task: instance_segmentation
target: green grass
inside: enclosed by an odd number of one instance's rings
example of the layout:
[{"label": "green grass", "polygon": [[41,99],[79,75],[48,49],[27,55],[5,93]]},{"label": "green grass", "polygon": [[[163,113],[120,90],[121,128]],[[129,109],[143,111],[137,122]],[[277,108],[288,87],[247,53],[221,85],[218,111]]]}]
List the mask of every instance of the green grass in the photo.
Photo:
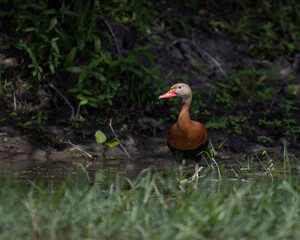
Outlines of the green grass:
[{"label": "green grass", "polygon": [[0,198],[0,239],[7,239],[273,239],[298,239],[300,226],[300,205],[299,182],[292,182],[290,178],[285,179],[275,176],[273,182],[267,179],[243,181],[231,181],[223,177],[223,181],[218,181],[208,176],[201,178],[198,188],[192,183],[183,185],[173,173],[169,172],[167,177],[163,177],[151,169],[144,169],[135,181],[123,181],[117,176],[114,182],[105,187],[96,183],[91,186],[83,171],[83,178],[78,176],[73,179],[61,184],[55,189],[50,186],[37,185],[33,183],[26,187],[11,177],[1,183]]},{"label": "green grass", "polygon": [[[269,70],[259,70],[254,68],[250,68],[237,71],[227,78],[220,79],[216,82],[218,87],[214,94],[208,93],[207,96],[196,97],[195,101],[200,102],[204,113],[206,113],[201,115],[209,117],[205,125],[209,129],[223,129],[228,128],[234,131],[234,135],[242,135],[246,129],[252,131],[256,128],[268,129],[280,127],[285,135],[295,139],[299,137],[298,131],[296,127],[300,123],[297,119],[297,114],[298,108],[296,103],[293,98],[282,94],[280,91],[284,86],[284,82],[277,76],[277,70],[273,68]],[[219,117],[220,113],[220,109],[226,109],[225,116]],[[241,113],[246,114],[247,116],[240,115]],[[254,115],[250,114],[253,110]],[[225,111],[221,111],[222,115]]]},{"label": "green grass", "polygon": [[297,47],[300,40],[300,30],[299,26],[300,18],[299,3],[294,0],[280,0],[275,2],[268,0],[262,1],[238,0],[226,1],[221,1],[218,5],[212,3],[212,7],[220,6],[216,13],[219,14],[219,18],[213,19],[210,23],[213,28],[224,29],[229,33],[233,35],[240,41],[246,41],[250,40],[249,52],[253,55],[262,59],[268,59],[272,60],[279,57],[291,56],[298,52]]},{"label": "green grass", "polygon": [[216,102],[224,104],[228,109],[233,109],[237,106],[235,104],[243,102],[247,102],[251,104],[264,104],[268,103],[274,99],[278,92],[275,87],[279,88],[282,84],[279,77],[275,75],[276,71],[275,69],[267,70],[259,70],[252,68],[249,69],[241,70],[234,73],[228,78],[220,79],[217,84],[222,90],[216,96]]}]

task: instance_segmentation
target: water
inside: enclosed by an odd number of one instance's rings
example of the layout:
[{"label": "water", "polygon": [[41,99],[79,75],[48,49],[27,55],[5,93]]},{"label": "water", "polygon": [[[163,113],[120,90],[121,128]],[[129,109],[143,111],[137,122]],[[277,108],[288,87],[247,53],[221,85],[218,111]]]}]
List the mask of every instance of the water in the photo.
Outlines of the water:
[{"label": "water", "polygon": [[172,159],[155,158],[137,158],[129,160],[124,158],[96,158],[92,160],[83,157],[77,158],[70,158],[57,161],[41,161],[34,159],[26,158],[17,154],[0,154],[0,179],[5,179],[8,175],[17,174],[19,179],[24,182],[28,182],[32,181],[37,182],[42,181],[46,183],[53,182],[60,182],[68,179],[71,175],[75,175],[84,169],[86,170],[92,182],[93,181],[103,182],[109,179],[115,178],[116,173],[133,181],[142,170],[151,166],[154,166],[157,171],[162,172],[175,165]]},{"label": "water", "polygon": [[[88,175],[89,181],[104,184],[114,181],[117,174],[124,177],[134,180],[142,170],[152,166],[159,172],[165,173],[167,169],[173,169],[177,166],[172,158],[162,158],[158,157],[154,158],[139,157],[129,160],[125,158],[96,158],[92,160],[83,157],[63,159],[59,161],[52,161],[31,159],[17,153],[3,154],[0,155],[0,179],[5,179],[8,175],[17,174],[21,182],[28,183],[32,181],[37,182],[41,181],[47,184],[51,182],[58,183],[69,179],[71,175],[76,176],[80,172],[86,171]],[[268,171],[269,163],[255,162],[250,163],[245,161],[243,162],[232,159],[218,160],[218,165],[228,178],[236,179],[239,178],[247,179],[252,177],[259,178],[261,177],[272,178],[272,174],[276,171],[282,173],[282,162],[274,163],[272,171]],[[299,181],[299,169],[295,164],[292,164],[292,176]],[[193,163],[186,165],[189,171],[189,177],[193,172]],[[214,170],[217,177],[217,167],[213,164],[212,172]]]}]

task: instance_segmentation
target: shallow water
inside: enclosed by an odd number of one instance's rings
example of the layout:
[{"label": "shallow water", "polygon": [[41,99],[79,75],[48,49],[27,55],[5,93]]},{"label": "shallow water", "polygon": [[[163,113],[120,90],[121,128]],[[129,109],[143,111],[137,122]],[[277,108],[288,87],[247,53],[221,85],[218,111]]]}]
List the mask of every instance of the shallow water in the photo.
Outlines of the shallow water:
[{"label": "shallow water", "polygon": [[25,159],[16,154],[8,156],[0,155],[0,179],[5,179],[8,175],[16,174],[21,181],[28,182],[32,181],[37,182],[42,181],[46,183],[53,182],[60,182],[68,179],[71,175],[75,175],[82,171],[86,171],[91,179],[91,181],[95,181],[104,182],[105,180],[114,178],[117,173],[122,176],[134,180],[143,169],[153,166],[157,171],[162,172],[172,167],[174,163],[172,159],[154,158],[136,158],[131,160],[118,158],[94,158],[92,161],[86,158],[76,158],[64,159],[60,161],[41,161],[34,159]]},{"label": "shallow water", "polygon": [[[106,184],[115,180],[115,176],[118,174],[123,177],[133,180],[138,176],[141,171],[151,166],[159,172],[164,173],[169,169],[174,169],[176,165],[173,159],[161,158],[148,158],[142,157],[131,159],[131,160],[119,158],[97,158],[92,160],[85,158],[71,158],[58,161],[39,161],[39,160],[21,157],[17,154],[3,155],[0,154],[0,179],[5,179],[8,175],[16,174],[20,180],[25,183],[33,182],[56,183],[69,180],[71,176],[75,176],[79,173],[85,172],[90,182],[96,182],[107,185]],[[247,179],[251,177],[259,178],[261,177],[272,178],[272,173],[266,171],[267,163],[251,163],[251,166],[246,162],[241,163],[233,159],[219,160],[218,165],[224,173],[225,170],[227,178],[235,179],[240,178]],[[292,164],[292,176],[299,181],[299,170],[295,164]],[[192,163],[185,166],[191,177],[194,164]],[[277,163],[276,165],[277,172],[282,172],[282,163]],[[213,163],[211,169],[217,177],[218,172],[216,166]]]}]

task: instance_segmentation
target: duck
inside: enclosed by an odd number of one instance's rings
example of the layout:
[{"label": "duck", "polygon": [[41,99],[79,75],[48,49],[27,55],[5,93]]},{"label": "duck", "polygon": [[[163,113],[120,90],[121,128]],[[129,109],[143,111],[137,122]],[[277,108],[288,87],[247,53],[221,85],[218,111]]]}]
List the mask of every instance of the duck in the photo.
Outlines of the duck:
[{"label": "duck", "polygon": [[202,153],[206,151],[208,147],[209,142],[209,138],[206,129],[203,124],[197,121],[191,120],[189,112],[192,100],[192,90],[187,84],[183,83],[178,83],[173,85],[168,92],[164,94],[159,96],[160,99],[166,98],[177,97],[181,98],[183,103],[177,122],[171,126],[168,132],[167,139],[167,145],[173,156],[179,165],[179,172],[181,175],[182,169],[182,163],[183,159],[190,159],[195,161],[195,168],[196,178],[198,179],[199,162],[201,158]]}]

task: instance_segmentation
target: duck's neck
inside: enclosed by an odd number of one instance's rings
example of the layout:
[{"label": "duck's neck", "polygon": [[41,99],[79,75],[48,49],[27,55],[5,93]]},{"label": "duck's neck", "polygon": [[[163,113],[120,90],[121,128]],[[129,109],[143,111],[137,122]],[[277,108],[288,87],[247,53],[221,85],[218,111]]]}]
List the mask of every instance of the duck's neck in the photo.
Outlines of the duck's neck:
[{"label": "duck's neck", "polygon": [[178,127],[184,131],[188,129],[191,121],[189,113],[189,109],[192,101],[192,95],[190,95],[185,98],[182,98],[183,102],[183,105],[177,121]]},{"label": "duck's neck", "polygon": [[185,103],[182,107],[181,111],[179,115],[178,120],[177,122],[179,126],[183,128],[186,124],[187,126],[191,120],[190,117],[189,112],[190,104]]},{"label": "duck's neck", "polygon": [[187,96],[182,98],[184,104],[186,104],[191,105],[192,99],[192,95]]}]

